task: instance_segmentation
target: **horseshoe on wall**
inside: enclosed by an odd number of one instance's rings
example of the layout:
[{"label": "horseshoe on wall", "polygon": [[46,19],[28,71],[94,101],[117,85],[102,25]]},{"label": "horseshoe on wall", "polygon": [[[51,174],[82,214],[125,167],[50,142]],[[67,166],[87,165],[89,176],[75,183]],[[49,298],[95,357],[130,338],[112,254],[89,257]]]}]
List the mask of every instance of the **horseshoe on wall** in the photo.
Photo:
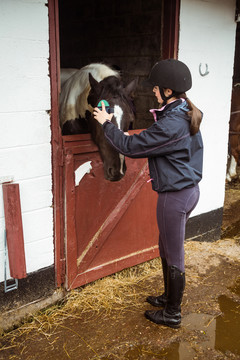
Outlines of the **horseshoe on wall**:
[{"label": "horseshoe on wall", "polygon": [[199,66],[199,72],[201,76],[205,76],[209,74],[208,68],[208,64],[205,64],[205,72],[202,72],[202,68],[201,70],[202,67],[202,63],[200,63]]}]

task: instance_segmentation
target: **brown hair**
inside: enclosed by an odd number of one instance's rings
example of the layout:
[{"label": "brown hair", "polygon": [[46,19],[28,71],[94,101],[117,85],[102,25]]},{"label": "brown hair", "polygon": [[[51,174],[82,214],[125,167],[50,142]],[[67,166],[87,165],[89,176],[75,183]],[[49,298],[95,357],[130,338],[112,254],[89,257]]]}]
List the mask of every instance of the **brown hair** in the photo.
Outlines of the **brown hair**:
[{"label": "brown hair", "polygon": [[199,130],[202,119],[202,114],[200,110],[188,99],[185,93],[181,93],[183,94],[177,94],[176,97],[178,98],[182,98],[186,100],[188,105],[189,110],[188,113],[187,113],[190,119],[190,133],[191,135],[195,135]]}]

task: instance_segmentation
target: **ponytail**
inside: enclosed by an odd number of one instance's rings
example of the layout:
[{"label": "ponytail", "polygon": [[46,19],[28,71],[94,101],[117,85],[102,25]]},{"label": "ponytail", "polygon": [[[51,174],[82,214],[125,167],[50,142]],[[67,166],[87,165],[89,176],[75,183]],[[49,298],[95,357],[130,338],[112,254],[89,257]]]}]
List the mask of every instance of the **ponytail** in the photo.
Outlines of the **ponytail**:
[{"label": "ponytail", "polygon": [[175,97],[180,98],[182,98],[186,100],[188,105],[189,110],[188,113],[187,113],[190,119],[190,133],[191,135],[195,135],[199,130],[202,119],[202,114],[200,110],[188,99],[185,93],[181,93],[183,94],[179,94]]}]

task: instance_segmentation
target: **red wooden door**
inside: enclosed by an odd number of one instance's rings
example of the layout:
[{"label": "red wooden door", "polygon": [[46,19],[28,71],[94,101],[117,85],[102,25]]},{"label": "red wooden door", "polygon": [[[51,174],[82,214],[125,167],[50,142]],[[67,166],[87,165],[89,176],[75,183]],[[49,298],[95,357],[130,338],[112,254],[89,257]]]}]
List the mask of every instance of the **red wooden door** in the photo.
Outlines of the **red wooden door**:
[{"label": "red wooden door", "polygon": [[[110,183],[103,179],[102,164],[96,146],[92,143],[88,135],[71,138],[61,136],[58,113],[58,99],[60,88],[60,63],[58,9],[58,0],[48,0],[49,16],[50,69],[51,89],[51,117],[52,139],[54,234],[56,281],[56,285],[60,286],[65,280],[67,288],[74,288],[100,277],[154,257],[158,255],[157,246],[157,231],[155,218],[156,195],[151,189],[151,184],[146,182],[148,178],[148,172],[146,160],[135,160],[127,159],[128,172],[119,183]],[[178,39],[178,20],[180,4],[180,0],[164,0],[162,58],[177,57]],[[92,162],[93,169],[90,174],[86,174],[78,186],[75,186],[75,170],[87,160]],[[64,152],[64,177],[62,171],[63,155]]]},{"label": "red wooden door", "polygon": [[[104,179],[103,172],[103,165],[97,148],[91,140],[90,135],[63,136],[64,147],[65,201],[65,239],[66,261],[66,288],[71,289],[77,287],[122,269],[148,260],[158,256],[158,231],[156,221],[156,208],[157,194],[152,191],[151,183],[146,182],[149,178],[147,159],[126,159],[127,171],[123,179],[118,182],[111,182]],[[91,161],[92,170],[83,176],[79,183],[75,184],[75,175],[78,167]]]}]

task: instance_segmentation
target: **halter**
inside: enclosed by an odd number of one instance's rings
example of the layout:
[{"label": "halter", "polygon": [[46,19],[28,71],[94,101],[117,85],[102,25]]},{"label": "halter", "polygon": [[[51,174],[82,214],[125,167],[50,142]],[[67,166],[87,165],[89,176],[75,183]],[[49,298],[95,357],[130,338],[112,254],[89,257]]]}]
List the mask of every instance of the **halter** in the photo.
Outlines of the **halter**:
[{"label": "halter", "polygon": [[231,115],[235,114],[240,113],[240,110],[236,110],[238,111],[231,112]]},{"label": "halter", "polygon": [[240,131],[236,132],[238,131],[229,131],[229,135],[240,135]]}]

